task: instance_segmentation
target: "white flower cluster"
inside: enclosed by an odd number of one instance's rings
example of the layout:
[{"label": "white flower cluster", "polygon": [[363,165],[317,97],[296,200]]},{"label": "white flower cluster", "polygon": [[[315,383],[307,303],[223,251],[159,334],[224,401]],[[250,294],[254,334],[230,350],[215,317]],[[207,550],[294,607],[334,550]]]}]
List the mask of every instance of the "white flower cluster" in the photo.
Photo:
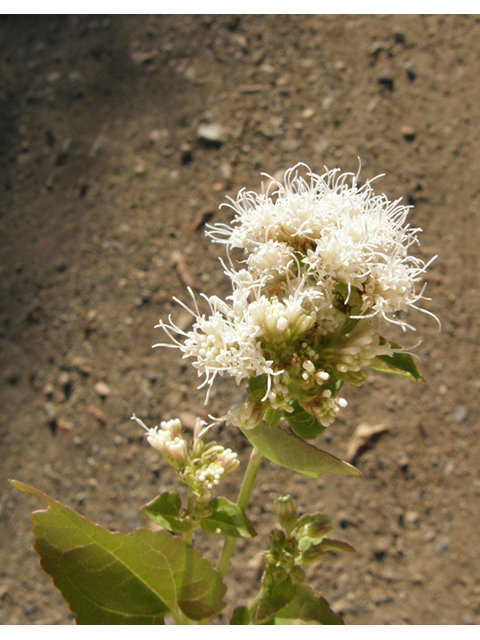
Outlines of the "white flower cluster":
[{"label": "white flower cluster", "polygon": [[217,375],[231,375],[238,381],[254,378],[260,380],[261,394],[249,393],[249,403],[228,413],[228,421],[244,428],[256,426],[266,410],[292,412],[296,402],[324,426],[328,426],[345,402],[336,395],[343,382],[359,383],[360,373],[378,357],[392,355],[391,345],[378,334],[384,321],[410,328],[397,314],[415,308],[424,291],[415,289],[429,264],[407,254],[419,231],[405,223],[409,208],[375,194],[370,181],[360,187],[354,174],[340,174],[338,169],[317,176],[305,165],[299,164],[286,172],[283,184],[272,180],[273,187],[262,194],[242,190],[228,205],[236,213],[231,226],[216,223],[207,233],[214,241],[224,243],[228,250],[243,249],[246,255],[245,269],[224,269],[232,282],[233,294],[225,301],[215,296],[205,297],[210,307],[209,315],[201,314],[191,291],[194,307],[193,311],[181,303],[196,318],[192,330],[185,333],[171,321],[158,323],[204,378],[204,385],[211,386]]},{"label": "white flower cluster", "polygon": [[[422,260],[408,255],[408,249],[414,243],[418,243],[417,235],[420,230],[405,224],[409,208],[400,204],[400,200],[390,202],[385,195],[376,195],[369,180],[360,188],[354,174],[340,174],[338,168],[321,175],[313,174],[306,165],[299,164],[285,172],[284,184],[271,180],[272,192],[259,194],[242,190],[236,200],[226,204],[235,211],[234,227],[218,224],[208,233],[215,241],[224,243],[230,248],[243,248],[249,255],[248,264],[262,278],[275,280],[280,275],[284,276],[284,284],[298,272],[298,261],[302,263],[303,270],[324,294],[331,293],[339,282],[358,289],[362,299],[361,314],[371,316],[379,314],[386,320],[407,327],[405,323],[394,317],[394,313],[412,306],[422,297],[422,292],[416,292],[416,286],[428,266]],[[306,179],[299,174],[302,168],[306,171]]]},{"label": "white flower cluster", "polygon": [[221,479],[236,469],[239,464],[236,453],[215,443],[205,444],[203,437],[207,430],[203,421],[197,419],[193,442],[190,448],[183,434],[182,422],[178,419],[161,422],[159,427],[149,428],[135,415],[131,418],[146,431],[147,440],[151,446],[160,452],[165,461],[175,469],[181,481],[189,485],[195,494],[202,497],[209,496],[214,486],[218,485]]}]

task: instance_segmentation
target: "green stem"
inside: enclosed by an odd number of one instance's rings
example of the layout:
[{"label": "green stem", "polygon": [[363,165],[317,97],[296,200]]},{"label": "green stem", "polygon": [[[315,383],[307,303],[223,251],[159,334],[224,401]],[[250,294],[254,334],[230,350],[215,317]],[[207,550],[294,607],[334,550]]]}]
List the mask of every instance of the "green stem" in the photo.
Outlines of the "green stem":
[{"label": "green stem", "polygon": [[[187,512],[190,516],[192,514],[193,506],[193,502],[194,498],[192,489],[189,486],[188,491],[188,497]],[[191,547],[193,542],[193,532],[191,528],[190,530],[184,533],[183,537],[185,544],[189,547]]]},{"label": "green stem", "polygon": [[189,625],[189,620],[185,614],[178,609],[179,610],[175,612],[171,611],[170,614],[176,625]]},{"label": "green stem", "polygon": [[[256,477],[263,459],[263,456],[257,449],[253,448],[240,490],[237,501],[237,505],[244,513],[246,509],[252,492]],[[226,537],[220,558],[217,567],[222,579],[223,580],[236,543],[236,537]]]}]

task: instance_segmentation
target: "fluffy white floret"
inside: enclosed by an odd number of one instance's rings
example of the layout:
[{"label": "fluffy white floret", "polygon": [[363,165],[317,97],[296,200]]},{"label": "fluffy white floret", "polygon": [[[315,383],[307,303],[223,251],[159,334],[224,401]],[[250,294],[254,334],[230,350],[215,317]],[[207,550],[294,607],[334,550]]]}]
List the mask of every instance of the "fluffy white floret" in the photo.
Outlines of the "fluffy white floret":
[{"label": "fluffy white floret", "polygon": [[422,297],[423,290],[418,293],[416,287],[428,265],[421,260],[408,255],[408,249],[414,243],[418,243],[417,235],[421,230],[406,224],[409,207],[401,205],[399,200],[391,202],[385,195],[376,195],[370,181],[360,187],[354,174],[341,174],[339,169],[328,171],[321,176],[313,173],[306,165],[299,164],[286,172],[283,184],[273,181],[274,189],[271,193],[240,192],[237,198],[228,204],[236,213],[231,226],[216,224],[208,233],[215,241],[225,243],[228,248],[243,248],[249,255],[247,263],[266,280],[278,278],[279,273],[287,276],[294,268],[295,260],[301,259],[308,273],[320,289],[326,290],[339,283],[359,289],[363,302],[362,315],[379,315],[389,321],[398,322],[393,315],[398,311],[405,311]]}]

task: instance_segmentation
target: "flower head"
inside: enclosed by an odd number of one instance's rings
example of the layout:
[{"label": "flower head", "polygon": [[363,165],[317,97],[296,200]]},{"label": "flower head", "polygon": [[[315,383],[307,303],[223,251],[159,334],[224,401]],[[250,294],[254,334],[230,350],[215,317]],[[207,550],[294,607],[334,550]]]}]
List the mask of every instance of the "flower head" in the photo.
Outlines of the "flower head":
[{"label": "flower head", "polygon": [[337,168],[318,176],[305,165],[299,164],[286,172],[283,183],[272,181],[273,188],[261,193],[241,191],[228,205],[235,213],[231,226],[217,223],[206,232],[214,241],[224,243],[228,250],[243,249],[246,255],[243,269],[224,268],[232,284],[232,293],[226,300],[201,294],[209,305],[209,314],[201,313],[192,292],[193,310],[179,303],[196,318],[192,329],[185,333],[171,321],[158,323],[186,357],[193,359],[193,364],[209,389],[217,376],[230,375],[238,382],[249,380],[249,402],[228,412],[225,420],[244,429],[252,428],[268,414],[268,420],[277,420],[280,413],[295,424],[301,411],[309,413],[320,426],[327,427],[347,401],[337,395],[343,383],[362,384],[367,377],[366,368],[380,366],[378,358],[392,358],[401,348],[393,348],[381,334],[386,323],[396,323],[405,330],[411,327],[397,314],[416,308],[425,288],[418,289],[422,275],[430,264],[408,254],[420,231],[406,223],[409,207],[375,193],[370,180],[360,187],[354,174],[341,174]]},{"label": "flower head", "polygon": [[306,165],[298,164],[286,172],[283,184],[272,179],[273,191],[259,194],[242,190],[236,199],[227,204],[235,213],[232,226],[217,224],[210,228],[209,234],[213,240],[226,244],[229,249],[243,248],[248,255],[247,263],[268,279],[275,279],[280,274],[294,273],[298,260],[302,263],[298,269],[307,275],[306,284],[314,283],[317,289],[327,295],[340,283],[357,289],[361,297],[361,315],[379,315],[386,320],[407,327],[405,323],[397,319],[394,314],[412,307],[422,298],[423,288],[419,293],[416,288],[428,265],[407,253],[411,245],[418,242],[417,235],[421,230],[405,223],[410,207],[401,205],[399,200],[391,202],[385,195],[376,195],[370,180],[360,187],[354,174],[341,174],[339,169],[327,171],[322,175],[314,174]]}]

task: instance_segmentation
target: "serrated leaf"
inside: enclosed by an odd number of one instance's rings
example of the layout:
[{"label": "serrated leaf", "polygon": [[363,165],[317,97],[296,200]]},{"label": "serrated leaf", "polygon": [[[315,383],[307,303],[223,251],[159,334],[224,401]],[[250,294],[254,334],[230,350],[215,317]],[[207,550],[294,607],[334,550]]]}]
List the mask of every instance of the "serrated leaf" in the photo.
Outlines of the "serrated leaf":
[{"label": "serrated leaf", "polygon": [[191,530],[191,524],[180,516],[181,500],[177,493],[173,492],[165,492],[141,508],[141,512],[152,521],[169,531],[183,533],[187,532]]},{"label": "serrated leaf", "polygon": [[339,459],[332,455],[313,446],[296,436],[287,433],[279,427],[262,423],[253,429],[242,429],[243,433],[254,447],[260,451],[266,458],[279,465],[296,471],[310,477],[318,477],[325,473],[341,475],[362,475],[353,465]]},{"label": "serrated leaf", "polygon": [[292,601],[275,615],[273,620],[270,624],[280,625],[289,624],[310,624],[333,625],[343,625],[344,623],[341,617],[333,612],[325,598],[316,595],[314,591],[305,584],[297,585],[297,590],[295,596]]},{"label": "serrated leaf", "polygon": [[153,532],[141,528],[130,534],[113,533],[95,524],[36,489],[20,482],[10,481],[16,489],[36,495],[48,504],[48,510],[33,512],[35,548],[40,557],[43,570],[50,576],[68,603],[78,624],[163,624],[164,615],[169,612],[176,612],[178,607],[189,619],[200,620],[215,615],[224,608],[223,596],[226,590],[218,573],[207,560],[203,559],[198,550],[186,546],[183,541],[164,531]]},{"label": "serrated leaf", "polygon": [[235,504],[222,497],[218,497],[210,501],[209,506],[211,513],[201,521],[201,527],[206,533],[227,536],[243,538],[254,538],[257,534],[252,524],[248,519],[240,508]]},{"label": "serrated leaf", "polygon": [[[369,366],[372,369],[382,372],[403,375],[416,382],[424,381],[423,377],[418,370],[412,357],[408,353],[398,352],[390,356],[377,356]],[[396,349],[400,349],[401,348],[392,342],[391,346]]]},{"label": "serrated leaf", "polygon": [[249,625],[249,620],[250,618],[248,608],[244,606],[240,606],[235,609],[231,618],[230,625]]},{"label": "serrated leaf", "polygon": [[294,597],[296,592],[297,586],[292,580],[288,574],[285,579],[278,583],[274,580],[273,569],[267,568],[263,577],[261,597],[255,616],[256,623],[260,623],[271,617],[286,606]]},{"label": "serrated leaf", "polygon": [[314,439],[326,429],[319,423],[317,419],[300,406],[300,404],[295,399],[291,405],[294,410],[290,413],[284,413],[284,418],[288,423],[292,430],[300,437],[306,439]]}]

